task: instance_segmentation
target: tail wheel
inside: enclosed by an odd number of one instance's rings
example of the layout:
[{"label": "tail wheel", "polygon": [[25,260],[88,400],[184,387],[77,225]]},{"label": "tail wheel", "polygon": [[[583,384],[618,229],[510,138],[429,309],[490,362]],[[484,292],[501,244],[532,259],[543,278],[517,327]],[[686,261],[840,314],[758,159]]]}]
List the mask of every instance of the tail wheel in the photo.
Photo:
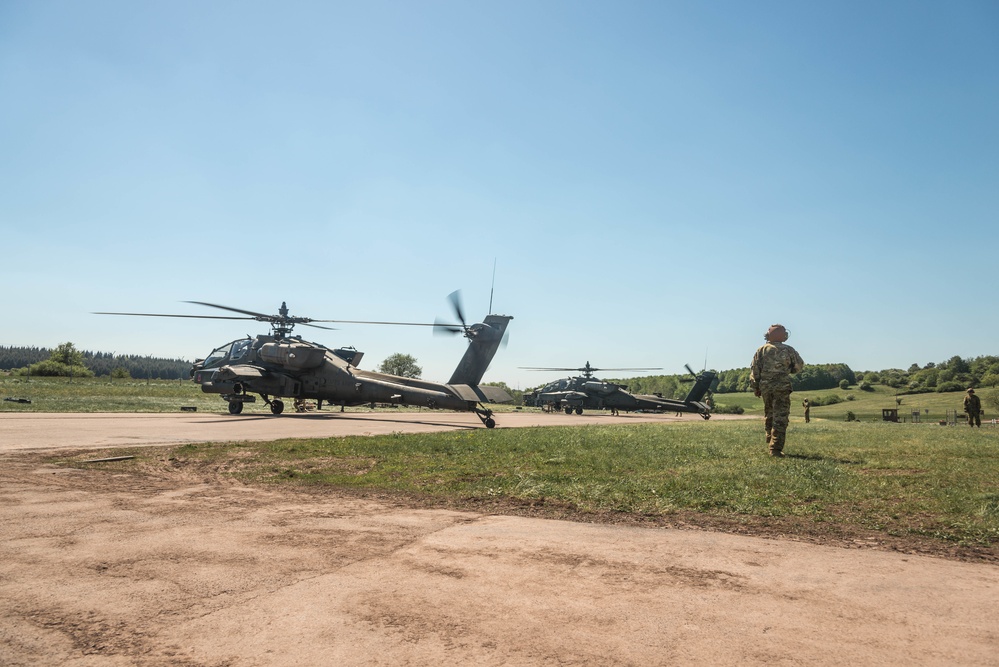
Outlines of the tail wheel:
[{"label": "tail wheel", "polygon": [[494,419],[490,417],[491,418],[486,418],[484,421],[484,425],[488,428],[494,428],[496,424]]}]

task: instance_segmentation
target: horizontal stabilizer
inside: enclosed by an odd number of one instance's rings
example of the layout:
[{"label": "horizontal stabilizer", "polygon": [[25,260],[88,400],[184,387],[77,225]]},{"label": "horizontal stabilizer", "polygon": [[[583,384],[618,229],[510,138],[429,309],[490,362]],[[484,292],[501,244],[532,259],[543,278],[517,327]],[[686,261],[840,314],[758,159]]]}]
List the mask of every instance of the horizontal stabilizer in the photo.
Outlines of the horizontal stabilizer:
[{"label": "horizontal stabilizer", "polygon": [[504,390],[499,387],[486,385],[481,385],[475,386],[464,384],[452,384],[447,386],[461,399],[472,402],[480,402],[501,403],[512,402],[513,398]]}]

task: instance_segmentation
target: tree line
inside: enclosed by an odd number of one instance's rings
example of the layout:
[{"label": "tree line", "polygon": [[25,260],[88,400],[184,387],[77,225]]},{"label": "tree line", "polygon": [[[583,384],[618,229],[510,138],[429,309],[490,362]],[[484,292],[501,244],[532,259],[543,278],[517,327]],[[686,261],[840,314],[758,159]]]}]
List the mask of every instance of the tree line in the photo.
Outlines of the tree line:
[{"label": "tree line", "polygon": [[[999,356],[982,356],[966,359],[955,356],[940,363],[930,362],[923,366],[915,363],[905,370],[893,368],[871,371],[854,372],[846,363],[806,365],[801,372],[792,376],[792,388],[796,391],[811,391],[856,386],[861,389],[869,389],[871,385],[880,384],[897,389],[900,394],[961,391],[970,387],[999,387]],[[610,380],[625,385],[631,393],[660,394],[667,398],[682,398],[689,389],[691,377],[687,375],[656,375]],[[715,372],[718,376],[711,391],[721,394],[749,391],[750,367]]]},{"label": "tree line", "polygon": [[[969,387],[999,387],[999,356],[983,356],[968,358],[954,356],[945,361],[920,365],[915,363],[904,369],[891,368],[874,371],[855,372],[845,363],[808,365],[799,373],[792,376],[792,388],[797,391],[810,391],[857,386],[863,390],[877,383],[897,389],[900,394],[961,391]],[[192,362],[185,360],[76,350],[72,343],[65,343],[54,349],[35,347],[0,346],[0,370],[27,375],[87,375],[159,379],[188,379]],[[691,377],[687,375],[652,375],[623,379],[607,378],[616,383],[626,385],[630,393],[659,394],[667,398],[682,398],[689,390]],[[716,372],[718,377],[711,390],[719,394],[749,391],[749,367]],[[412,356],[399,354],[385,360],[404,363],[404,368],[391,368],[397,373],[418,378],[421,370]]]},{"label": "tree line", "polygon": [[149,356],[117,354],[76,350],[72,343],[64,343],[54,349],[35,347],[0,346],[0,370],[22,375],[47,376],[105,376],[119,378],[156,379],[186,379],[190,377],[191,362],[180,359],[168,359]]}]

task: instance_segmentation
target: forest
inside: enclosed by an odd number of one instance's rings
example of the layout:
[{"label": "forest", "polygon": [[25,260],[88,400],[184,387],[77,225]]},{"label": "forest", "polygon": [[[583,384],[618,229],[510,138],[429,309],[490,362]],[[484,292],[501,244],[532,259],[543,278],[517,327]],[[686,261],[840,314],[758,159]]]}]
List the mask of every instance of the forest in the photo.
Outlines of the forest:
[{"label": "forest", "polygon": [[[95,376],[108,376],[117,378],[156,379],[186,379],[190,377],[191,362],[180,359],[166,359],[149,356],[127,355],[118,355],[103,352],[77,351],[70,342],[54,349],[35,347],[12,347],[0,346],[0,371],[16,372],[20,374],[47,375],[62,375],[71,373],[73,368],[81,366]],[[79,375],[88,373],[74,372]]]}]

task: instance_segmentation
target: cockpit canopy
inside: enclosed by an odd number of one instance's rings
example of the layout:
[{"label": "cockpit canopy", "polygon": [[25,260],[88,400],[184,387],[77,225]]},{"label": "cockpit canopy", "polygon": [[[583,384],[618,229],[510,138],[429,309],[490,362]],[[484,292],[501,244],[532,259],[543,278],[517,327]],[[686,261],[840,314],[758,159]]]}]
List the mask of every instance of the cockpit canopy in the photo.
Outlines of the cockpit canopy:
[{"label": "cockpit canopy", "polygon": [[249,338],[244,338],[229,343],[213,350],[205,359],[202,366],[206,368],[222,365],[223,362],[237,362],[247,355],[247,353],[251,348],[253,340]]}]

